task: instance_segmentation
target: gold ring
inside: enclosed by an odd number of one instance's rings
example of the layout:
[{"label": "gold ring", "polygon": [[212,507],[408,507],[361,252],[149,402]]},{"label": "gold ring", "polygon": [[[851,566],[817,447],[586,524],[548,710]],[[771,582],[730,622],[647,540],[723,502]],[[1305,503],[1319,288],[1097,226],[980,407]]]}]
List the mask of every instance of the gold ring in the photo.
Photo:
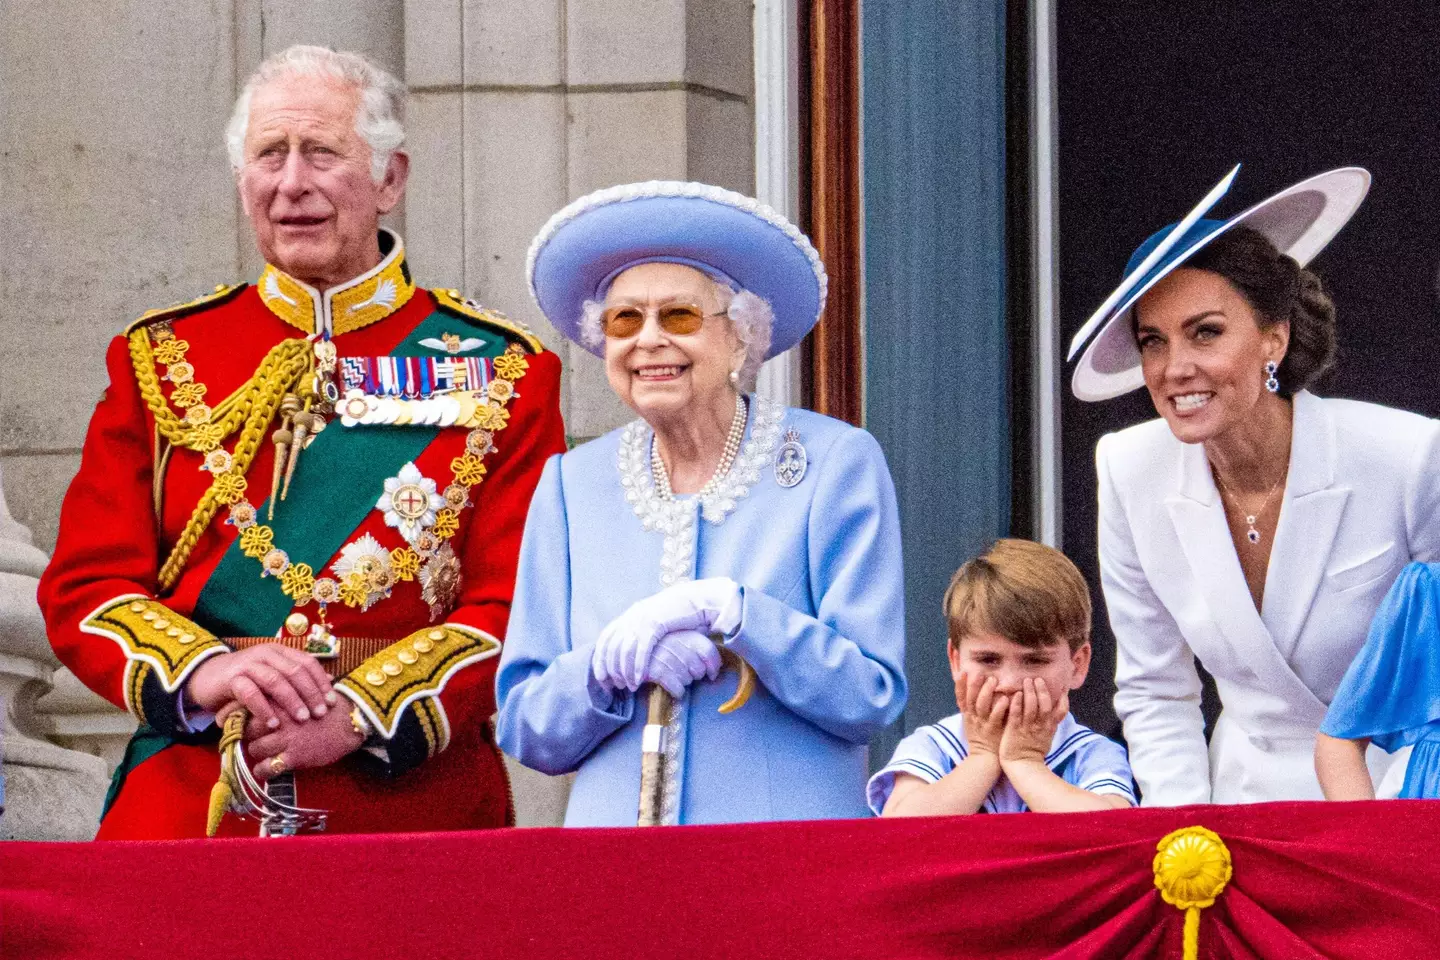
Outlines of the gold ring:
[{"label": "gold ring", "polygon": [[276,755],[270,759],[269,766],[272,774],[277,776],[284,773],[287,768],[282,755]]}]

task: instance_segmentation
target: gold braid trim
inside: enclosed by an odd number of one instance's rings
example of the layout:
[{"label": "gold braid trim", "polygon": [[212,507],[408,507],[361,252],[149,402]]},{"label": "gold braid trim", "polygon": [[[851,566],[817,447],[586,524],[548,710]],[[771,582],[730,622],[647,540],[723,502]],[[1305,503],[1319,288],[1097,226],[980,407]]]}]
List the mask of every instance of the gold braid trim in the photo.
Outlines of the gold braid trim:
[{"label": "gold braid trim", "polygon": [[236,753],[232,748],[241,741],[249,714],[247,710],[238,709],[231,712],[226,718],[219,747],[220,763],[220,776],[212,788],[207,816],[206,837],[215,836],[226,812],[230,810],[235,797],[244,795],[239,785],[239,775],[235,769]]},{"label": "gold braid trim", "polygon": [[228,651],[227,647],[211,633],[192,621],[172,611],[155,599],[139,595],[124,595],[112,599],[96,610],[81,623],[80,628],[85,633],[107,637],[120,645],[130,663],[125,676],[126,698],[137,717],[143,717],[139,695],[145,678],[153,669],[167,694],[176,691],[194,668],[209,656]]},{"label": "gold braid trim", "polygon": [[[161,386],[148,329],[143,327],[130,332],[129,342],[132,365],[140,391],[154,418],[157,434],[173,445],[196,449],[203,445],[213,449],[218,442],[233,433],[247,415],[250,384],[243,385],[213,408],[210,419],[200,430],[175,415],[166,402]],[[206,437],[213,438],[213,443],[205,442]]]},{"label": "gold braid trim", "polygon": [[284,387],[294,386],[312,362],[313,349],[306,339],[285,339],[275,346],[262,361],[253,377],[213,408],[207,423],[193,424],[178,416],[171,410],[164,397],[148,329],[140,328],[130,334],[129,341],[132,363],[140,391],[155,421],[157,433],[171,444],[202,452],[208,452],[233,433],[249,416],[257,399],[269,388],[277,385],[274,381],[277,374],[291,377]]},{"label": "gold braid trim", "polygon": [[[248,414],[233,452],[233,465],[226,475],[243,477],[257,454],[266,429],[275,416],[286,393],[291,392],[310,370],[313,363],[313,351],[309,342],[302,339],[287,339],[271,350],[249,382],[236,393],[248,392],[243,404]],[[178,578],[205,529],[209,526],[221,504],[221,493],[213,483],[200,500],[159,573],[159,583],[163,590],[171,587]],[[156,410],[156,402],[149,393],[144,395],[152,410]],[[153,365],[150,369],[154,388],[158,391],[158,380],[153,378]],[[163,397],[159,397],[160,408],[164,409]],[[157,430],[161,421],[157,414]],[[147,387],[141,383],[142,394]]]},{"label": "gold braid trim", "polygon": [[335,688],[357,704],[380,735],[388,739],[394,737],[404,710],[414,704],[419,722],[432,754],[444,749],[447,736],[443,708],[435,701],[455,672],[466,665],[498,655],[500,643],[484,632],[457,624],[448,623],[418,631],[384,649],[335,683]]},{"label": "gold braid trim", "polygon": [[144,710],[142,694],[145,679],[149,676],[153,669],[147,664],[138,660],[130,660],[127,665],[125,673],[125,698],[130,711],[140,724],[146,724],[148,721]]},{"label": "gold braid trim", "polygon": [[444,750],[448,744],[448,725],[444,717],[443,709],[434,697],[426,697],[415,701],[411,706],[427,742],[427,756],[433,756]]}]

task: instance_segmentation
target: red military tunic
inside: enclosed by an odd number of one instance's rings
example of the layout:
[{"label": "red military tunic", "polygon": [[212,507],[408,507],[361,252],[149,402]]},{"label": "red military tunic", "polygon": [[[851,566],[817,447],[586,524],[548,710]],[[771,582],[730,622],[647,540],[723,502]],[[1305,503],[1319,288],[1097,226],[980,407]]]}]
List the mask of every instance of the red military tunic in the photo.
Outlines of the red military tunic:
[{"label": "red military tunic", "polygon": [[[260,636],[273,636],[293,609],[316,621],[321,587],[349,591],[325,607],[335,636],[373,638],[374,654],[336,678],[336,689],[358,705],[384,740],[376,751],[360,751],[329,767],[295,771],[297,804],[329,809],[329,832],[365,832],[466,829],[513,823],[508,779],[489,730],[498,639],[504,636],[525,514],[545,459],[565,446],[558,404],[560,361],[523,328],[446,292],[414,287],[397,237],[385,233],[386,258],[377,269],[323,295],[270,267],[257,283],[144,317],[106,354],[111,383],[92,417],[80,468],[63,504],[58,545],[38,591],[55,653],[84,683],[155,730],[147,744],[169,744],[152,755],[133,742],[130,768],[101,823],[100,839],[203,837],[210,792],[219,775],[218,731],[192,733],[178,715],[185,678],[206,658],[225,652],[238,623]],[[493,446],[482,450],[470,425],[445,427],[414,449],[413,468],[442,492],[460,485],[460,501],[418,542],[375,508],[385,490],[376,477],[398,478],[405,462],[382,462],[402,425],[344,426],[335,415],[313,447],[302,452],[289,495],[268,520],[278,417],[258,425],[242,419],[217,446],[236,461],[224,480],[226,458],[187,447],[207,418],[193,413],[186,441],[171,444],[156,421],[179,422],[197,405],[220,427],[245,405],[220,402],[242,388],[268,382],[258,369],[276,345],[289,340],[288,361],[304,365],[314,351],[298,341],[327,330],[341,366],[348,357],[495,355],[491,393],[469,397],[493,429]],[[281,562],[312,547],[312,528],[339,522],[344,545],[309,564]],[[220,834],[256,836],[257,824],[227,814]],[[458,591],[446,573],[446,547],[458,558]],[[354,480],[363,470],[338,469],[336,463],[369,468],[369,485]],[[171,552],[182,539],[191,547],[181,566]],[[247,445],[254,455],[247,470],[236,469]],[[195,515],[208,495],[214,516]]]}]

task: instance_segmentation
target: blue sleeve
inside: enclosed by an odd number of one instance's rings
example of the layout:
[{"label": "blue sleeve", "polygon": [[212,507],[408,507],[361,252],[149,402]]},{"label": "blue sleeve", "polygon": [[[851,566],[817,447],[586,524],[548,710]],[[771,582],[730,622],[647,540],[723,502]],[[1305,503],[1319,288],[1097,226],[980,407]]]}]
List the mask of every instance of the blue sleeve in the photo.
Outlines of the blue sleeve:
[{"label": "blue sleeve", "polygon": [[1124,746],[1098,734],[1092,739],[1078,748],[1065,779],[1080,789],[1101,795],[1113,795],[1123,797],[1133,806],[1139,804],[1134,789],[1132,773]]},{"label": "blue sleeve", "polygon": [[867,802],[874,815],[880,815],[894,788],[896,775],[903,773],[914,776],[927,783],[935,783],[956,767],[952,757],[945,752],[932,736],[930,727],[921,727],[902,740],[898,745],[889,763],[870,778],[866,788]]},{"label": "blue sleeve", "polygon": [[751,663],[767,690],[789,709],[829,733],[853,743],[864,743],[899,716],[905,705],[903,576],[898,512],[892,481],[877,442],[863,430],[847,430],[827,453],[812,505],[808,530],[808,558],[816,615],[811,617],[758,590],[745,588],[741,625],[728,645]]},{"label": "blue sleeve", "polygon": [[496,738],[501,749],[529,767],[551,775],[572,772],[601,741],[628,723],[633,711],[633,697],[629,692],[614,696],[595,685],[590,674],[590,660],[595,638],[581,638],[581,645],[574,649],[570,632],[570,571],[568,522],[561,476],[561,455],[556,455],[547,462],[531,503],[521,547],[511,614],[497,676],[497,707]]},{"label": "blue sleeve", "polygon": [[1342,740],[1367,738],[1390,753],[1417,740],[1423,727],[1440,719],[1440,576],[1440,566],[1413,562],[1402,571],[1377,610],[1364,646],[1348,668],[1319,731]]}]

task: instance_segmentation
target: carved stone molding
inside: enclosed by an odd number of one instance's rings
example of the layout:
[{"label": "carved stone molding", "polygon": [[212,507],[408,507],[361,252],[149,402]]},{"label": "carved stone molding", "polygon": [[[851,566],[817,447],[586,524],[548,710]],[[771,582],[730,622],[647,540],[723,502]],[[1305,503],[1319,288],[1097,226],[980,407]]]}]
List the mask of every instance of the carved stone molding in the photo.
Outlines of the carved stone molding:
[{"label": "carved stone molding", "polygon": [[38,579],[48,560],[43,552],[32,545],[29,531],[13,519],[3,498],[3,478],[0,474],[0,787],[3,791],[4,814],[0,814],[0,839],[55,840],[86,840],[94,835],[108,779],[108,766],[103,758],[63,747],[44,739],[55,724],[36,710],[37,702],[51,691],[59,664],[50,649],[36,595]]}]

